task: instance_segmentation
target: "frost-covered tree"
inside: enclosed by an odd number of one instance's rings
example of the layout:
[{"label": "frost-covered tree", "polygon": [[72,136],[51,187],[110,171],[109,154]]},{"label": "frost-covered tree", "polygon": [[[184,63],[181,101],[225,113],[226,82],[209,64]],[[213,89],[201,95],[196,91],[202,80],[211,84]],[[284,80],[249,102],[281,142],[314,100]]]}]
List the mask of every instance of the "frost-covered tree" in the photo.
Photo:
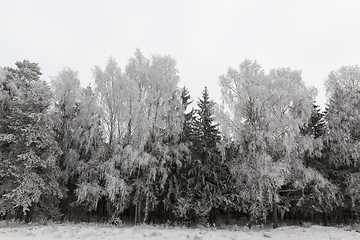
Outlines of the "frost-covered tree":
[{"label": "frost-covered tree", "polygon": [[80,92],[80,80],[79,80],[76,72],[69,68],[65,68],[59,72],[57,76],[53,77],[51,82],[54,93],[53,105],[53,113],[52,113],[54,124],[54,129],[56,133],[56,138],[61,148],[63,153],[59,161],[59,165],[63,170],[63,176],[65,183],[74,172],[76,162],[78,159],[77,148],[76,150],[72,144],[73,140],[73,134],[77,127],[74,120],[76,119],[79,110]]},{"label": "frost-covered tree", "polygon": [[313,104],[313,109],[311,113],[310,117],[308,121],[301,129],[301,133],[304,135],[310,135],[316,138],[322,137],[326,132],[326,125],[324,117],[325,117],[325,113],[321,111],[319,105]]},{"label": "frost-covered tree", "polygon": [[191,206],[192,198],[188,188],[189,172],[191,168],[191,151],[190,149],[193,144],[194,137],[196,137],[194,133],[195,125],[195,111],[193,107],[189,112],[188,108],[192,102],[189,90],[184,86],[181,90],[180,96],[182,104],[183,116],[182,130],[180,134],[180,138],[179,140],[186,148],[182,156],[181,161],[181,166],[172,174],[176,175],[177,184],[174,184],[177,194],[175,194],[176,204],[175,202],[173,212],[178,220],[186,221],[189,216],[189,210],[191,210]]},{"label": "frost-covered tree", "polygon": [[73,142],[74,146],[77,150],[79,157],[76,164],[75,173],[77,178],[75,191],[77,203],[85,204],[87,210],[97,210],[99,203],[104,197],[109,197],[109,192],[105,190],[109,185],[104,173],[106,173],[104,165],[105,163],[106,150],[104,142],[104,135],[101,126],[101,111],[94,93],[90,87],[88,87],[80,90],[78,107],[80,108],[74,122],[76,125],[75,131],[73,133]]},{"label": "frost-covered tree", "polygon": [[56,134],[56,139],[62,151],[62,153],[58,161],[58,165],[61,170],[61,185],[66,196],[60,203],[62,214],[70,219],[74,214],[74,209],[69,206],[76,201],[75,191],[77,182],[77,166],[79,159],[81,156],[74,135],[78,128],[77,119],[79,111],[80,95],[80,81],[78,77],[78,73],[69,68],[65,68],[55,76],[53,77],[51,82],[54,93],[52,118],[54,123],[53,127]]},{"label": "frost-covered tree", "polygon": [[360,201],[357,184],[359,183],[358,178],[360,170],[359,166],[360,162],[360,84],[360,67],[356,65],[354,66],[346,66],[342,67],[336,71],[331,71],[325,83],[326,88],[329,99],[327,106],[327,110],[325,118],[328,126],[328,134],[325,135],[325,143],[327,151],[327,155],[329,176],[340,188],[342,193],[345,197],[345,206],[352,210],[354,214],[359,214],[360,210],[357,203]]},{"label": "frost-covered tree", "polygon": [[330,97],[327,108],[326,120],[329,128],[329,139],[333,153],[330,157],[330,161],[335,164],[342,165],[351,165],[355,166],[359,165],[360,159],[360,150],[358,146],[360,138],[359,124],[360,102],[360,68],[357,66],[349,66],[347,67],[343,67],[336,71],[332,71],[325,82],[328,96]]},{"label": "frost-covered tree", "polygon": [[37,63],[32,63],[27,60],[16,63],[17,69],[7,68],[1,70],[0,85],[0,105],[2,111],[0,115],[0,154],[1,161],[0,180],[0,213],[3,214],[16,210],[19,218],[22,212],[26,212],[26,221],[31,221],[34,210],[39,207],[40,202],[53,197],[63,197],[58,182],[60,173],[57,163],[57,157],[61,152],[52,130],[52,124],[49,114],[49,110],[51,103],[50,89],[46,83],[40,79],[41,72]]},{"label": "frost-covered tree", "polygon": [[[105,139],[107,146],[106,160],[104,164],[106,182],[111,183],[111,187],[104,189],[112,205],[116,207],[116,212],[122,211],[132,203],[135,207],[135,223],[142,221],[147,221],[149,211],[154,209],[159,202],[166,207],[171,205],[169,197],[172,193],[172,185],[165,190],[165,184],[170,184],[167,179],[174,166],[178,164],[177,160],[183,147],[178,141],[181,128],[182,118],[181,102],[177,85],[179,79],[177,72],[175,60],[168,56],[155,55],[150,59],[144,57],[138,48],[133,57],[128,60],[124,74],[114,59],[110,59],[104,71],[98,67],[94,68],[95,90],[100,106],[103,111],[101,118],[101,125],[106,134]],[[129,201],[131,192],[134,198]],[[113,193],[110,197],[109,193]]]},{"label": "frost-covered tree", "polygon": [[238,207],[249,214],[249,226],[254,221],[265,220],[269,211],[274,213],[274,227],[277,227],[277,215],[279,205],[284,211],[286,206],[280,204],[285,202],[281,195],[281,191],[290,187],[294,190],[300,191],[311,185],[313,192],[319,203],[330,203],[336,199],[336,188],[314,169],[303,167],[303,156],[305,152],[313,152],[316,146],[316,142],[312,136],[300,136],[300,128],[307,123],[311,113],[312,105],[311,93],[302,81],[300,71],[294,71],[287,68],[272,69],[267,75],[256,61],[244,60],[237,69],[229,68],[226,75],[220,77],[220,82],[223,101],[230,113],[227,117],[227,125],[231,126],[230,136],[237,141],[240,147],[238,155],[232,163],[231,170],[236,182],[239,202]]},{"label": "frost-covered tree", "polygon": [[80,81],[77,76],[77,73],[69,68],[64,68],[59,74],[52,79],[52,84],[54,91],[54,103],[52,116],[57,139],[62,150],[62,154],[59,160],[58,164],[61,169],[62,177],[61,183],[66,197],[62,201],[60,204],[62,212],[67,218],[80,217],[85,217],[79,214],[78,215],[81,204],[88,210],[95,210],[100,200],[104,195],[104,184],[100,184],[103,180],[103,164],[105,156],[105,150],[103,138],[103,131],[100,125],[100,118],[101,112],[95,95],[90,87],[83,89],[80,85]]},{"label": "frost-covered tree", "polygon": [[95,91],[102,113],[100,119],[100,125],[105,134],[104,138],[106,143],[106,148],[105,161],[103,165],[103,171],[105,186],[104,193],[107,199],[107,207],[109,216],[114,215],[118,216],[129,203],[128,195],[132,188],[127,181],[128,177],[133,170],[133,161],[139,157],[133,149],[131,144],[133,131],[133,125],[137,125],[133,121],[137,120],[138,108],[138,103],[136,102],[137,90],[126,74],[122,72],[120,67],[114,58],[110,57],[104,70],[98,67],[94,67]]},{"label": "frost-covered tree", "polygon": [[106,138],[111,152],[112,150],[113,152],[117,145],[121,143],[123,138],[127,133],[133,131],[128,129],[132,119],[133,108],[136,108],[134,101],[136,93],[136,89],[130,81],[128,77],[122,71],[120,67],[114,58],[110,57],[104,70],[97,66],[94,68],[93,72],[95,80],[95,91],[98,97],[99,103],[103,110],[102,125],[106,134]]},{"label": "frost-covered tree", "polygon": [[[176,157],[180,154],[181,148],[177,142],[178,134],[180,133],[182,121],[181,116],[181,104],[179,96],[179,90],[177,86],[179,79],[175,60],[168,56],[153,55],[151,60],[144,57],[141,52],[137,49],[134,55],[129,61],[126,67],[126,72],[131,81],[136,87],[136,100],[133,104],[132,112],[136,117],[132,117],[131,128],[131,149],[139,156],[134,163],[135,187],[135,197],[133,202],[135,205],[135,223],[140,221],[143,198],[145,199],[144,214],[143,222],[147,220],[149,208],[154,209],[156,203],[155,199],[159,196],[161,204],[165,204],[163,199],[165,185],[169,170],[169,164],[177,164]],[[155,179],[159,184],[155,185]]]},{"label": "frost-covered tree", "polygon": [[192,140],[193,145],[190,147],[191,151],[191,160],[189,172],[189,185],[188,189],[191,199],[192,208],[195,212],[196,216],[200,218],[201,221],[207,222],[211,211],[218,207],[222,193],[222,176],[223,171],[222,160],[218,145],[221,139],[218,125],[214,121],[214,102],[210,100],[209,93],[206,86],[197,104],[198,108],[196,111],[196,117],[194,125],[194,136]]}]

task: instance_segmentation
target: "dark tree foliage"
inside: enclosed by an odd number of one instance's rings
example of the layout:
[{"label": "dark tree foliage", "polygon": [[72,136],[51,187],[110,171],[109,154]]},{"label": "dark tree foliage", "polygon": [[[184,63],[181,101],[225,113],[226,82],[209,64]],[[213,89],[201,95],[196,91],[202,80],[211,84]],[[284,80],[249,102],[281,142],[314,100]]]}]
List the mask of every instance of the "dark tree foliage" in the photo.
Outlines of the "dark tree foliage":
[{"label": "dark tree foliage", "polygon": [[308,123],[301,128],[301,134],[306,135],[310,135],[316,138],[322,137],[326,132],[326,125],[324,117],[325,117],[325,113],[321,111],[320,107],[314,103],[313,106],[313,110],[309,119]]},{"label": "dark tree foliage", "polygon": [[12,213],[16,210],[16,217],[21,219],[23,212],[26,212],[26,221],[31,221],[34,211],[40,208],[50,201],[54,197],[63,197],[58,183],[59,175],[59,169],[57,165],[57,157],[61,152],[55,140],[51,121],[49,117],[48,112],[51,102],[50,90],[46,83],[40,80],[41,73],[38,64],[25,60],[16,63],[17,69],[5,68],[5,75],[1,81],[0,96],[2,112],[0,122],[0,159],[1,163],[0,172],[0,214]]},{"label": "dark tree foliage", "polygon": [[192,209],[200,220],[204,222],[208,221],[208,218],[211,211],[219,206],[222,188],[221,181],[222,183],[222,160],[218,145],[221,139],[220,132],[218,128],[218,124],[214,123],[214,102],[210,100],[209,93],[206,86],[198,103],[198,108],[196,111],[196,117],[194,125],[194,132],[193,145],[190,147],[192,156],[189,172],[189,191]]},{"label": "dark tree foliage", "polygon": [[180,141],[184,143],[190,143],[192,140],[194,136],[194,129],[195,115],[195,111],[193,108],[189,111],[188,112],[188,107],[192,104],[193,100],[189,101],[191,99],[189,90],[184,86],[181,90],[180,97],[181,97],[182,105],[184,113],[183,114],[184,116],[182,129]]},{"label": "dark tree foliage", "polygon": [[[327,128],[325,120],[325,116],[326,112],[322,112],[319,106],[314,103],[312,112],[307,124],[300,129],[300,133],[305,136],[311,136],[316,139],[322,139],[327,132]],[[305,153],[304,162],[307,167],[311,167],[321,172],[324,176],[328,176],[327,172],[328,168],[326,160],[323,153],[327,153],[325,148],[324,150],[322,140],[317,147],[316,154],[310,154],[309,152]]]}]

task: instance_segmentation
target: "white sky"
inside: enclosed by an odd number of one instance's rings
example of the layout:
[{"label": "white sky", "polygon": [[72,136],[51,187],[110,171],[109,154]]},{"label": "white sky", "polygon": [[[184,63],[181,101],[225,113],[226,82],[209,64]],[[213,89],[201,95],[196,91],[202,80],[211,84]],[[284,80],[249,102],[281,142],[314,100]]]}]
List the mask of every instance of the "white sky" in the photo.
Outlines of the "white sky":
[{"label": "white sky", "polygon": [[290,0],[278,1],[212,1],[208,0],[200,1],[193,0],[93,1],[4,0],[0,0],[0,66],[15,67],[14,63],[25,59],[39,63],[43,73],[43,79],[48,80],[50,76],[54,76],[66,66],[78,71],[83,87],[93,81],[91,69],[96,65],[104,68],[110,55],[114,56],[123,70],[128,60],[138,47],[147,58],[153,54],[170,55],[177,60],[181,82],[180,86],[187,85],[194,100],[200,97],[205,85],[207,85],[212,99],[220,103],[220,88],[218,84],[218,77],[226,73],[229,66],[236,68],[245,58],[257,60],[267,72],[270,68],[285,67],[302,70],[303,78],[307,85],[314,85],[319,90],[318,103],[324,106],[325,98],[323,83],[330,71],[339,69],[343,65],[360,64],[360,1],[294,1]]}]

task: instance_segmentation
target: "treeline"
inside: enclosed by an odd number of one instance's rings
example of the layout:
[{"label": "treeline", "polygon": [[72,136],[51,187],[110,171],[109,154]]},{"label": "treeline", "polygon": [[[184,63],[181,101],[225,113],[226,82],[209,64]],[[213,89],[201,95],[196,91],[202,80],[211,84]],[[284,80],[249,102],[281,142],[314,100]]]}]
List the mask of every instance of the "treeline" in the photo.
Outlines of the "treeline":
[{"label": "treeline", "polygon": [[0,67],[0,215],[3,219],[73,221],[128,221],[134,223],[162,223],[167,222],[188,224],[227,223],[246,216],[248,226],[258,223],[272,222],[277,228],[279,219],[296,223],[307,221],[319,223],[349,223],[360,219],[360,70],[358,66],[347,66],[331,72],[325,82],[329,98],[327,108],[323,113],[314,102],[316,90],[307,88],[301,78],[301,72],[285,68],[273,69],[266,73],[256,61],[244,60],[237,69],[230,68],[219,80],[223,100],[222,104],[215,104],[210,98],[207,87],[194,105],[187,87],[179,88],[179,77],[175,60],[168,56],[154,55],[148,59],[137,49],[123,70],[112,57],[104,68],[96,67],[92,70],[96,86],[82,88],[76,72],[66,67],[48,82],[40,79],[41,73],[39,65],[26,60],[16,63],[16,68]]}]

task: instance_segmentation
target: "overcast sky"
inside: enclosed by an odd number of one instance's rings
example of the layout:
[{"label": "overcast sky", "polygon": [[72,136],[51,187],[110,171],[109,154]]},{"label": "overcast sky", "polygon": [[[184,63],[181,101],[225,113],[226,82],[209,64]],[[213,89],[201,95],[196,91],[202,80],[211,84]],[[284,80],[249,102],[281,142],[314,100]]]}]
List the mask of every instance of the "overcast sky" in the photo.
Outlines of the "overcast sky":
[{"label": "overcast sky", "polygon": [[220,88],[218,82],[219,76],[226,73],[229,66],[236,68],[246,58],[257,60],[267,72],[271,68],[286,67],[301,70],[303,79],[308,86],[315,86],[319,91],[317,102],[324,107],[325,97],[323,82],[331,70],[336,70],[345,65],[360,64],[360,1],[290,1],[223,1],[170,0],[116,1],[68,1],[0,0],[0,66],[14,67],[15,62],[25,59],[39,63],[43,73],[43,79],[48,80],[66,66],[78,72],[82,85],[86,86],[93,81],[92,68],[97,65],[104,69],[110,55],[114,57],[124,70],[128,59],[134,54],[136,48],[140,49],[147,58],[153,54],[170,55],[176,59],[181,81],[180,86],[187,85],[193,98],[197,99],[206,84],[210,92],[210,97],[220,103]]}]

